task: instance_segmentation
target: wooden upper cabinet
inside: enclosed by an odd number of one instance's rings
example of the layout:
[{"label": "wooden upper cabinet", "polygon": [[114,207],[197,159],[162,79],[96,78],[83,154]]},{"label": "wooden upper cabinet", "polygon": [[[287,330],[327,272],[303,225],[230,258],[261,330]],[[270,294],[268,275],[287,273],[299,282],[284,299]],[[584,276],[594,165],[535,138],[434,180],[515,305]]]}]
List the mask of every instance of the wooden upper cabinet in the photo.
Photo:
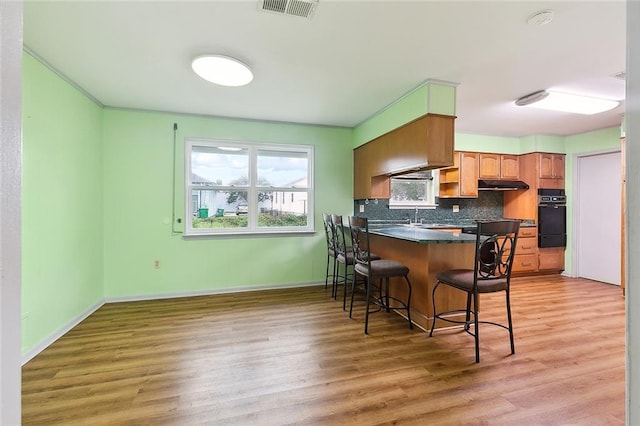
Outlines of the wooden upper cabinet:
[{"label": "wooden upper cabinet", "polygon": [[565,154],[538,153],[538,184],[539,188],[543,188],[560,189],[564,188],[565,170]]},{"label": "wooden upper cabinet", "polygon": [[459,152],[460,170],[460,192],[459,190],[460,197],[478,197],[478,154],[470,152]]},{"label": "wooden upper cabinet", "polygon": [[453,164],[454,123],[455,117],[435,114],[427,114],[419,118],[377,138],[359,147],[354,150],[354,199],[375,198],[390,198],[390,175],[408,172],[418,169],[447,167]]},{"label": "wooden upper cabinet", "polygon": [[520,178],[519,167],[519,155],[512,155],[503,154],[501,157],[501,179],[514,179],[516,180]]},{"label": "wooden upper cabinet", "polygon": [[382,152],[381,161],[373,171],[377,174],[395,174],[420,168],[437,168],[451,165],[453,161],[454,123],[456,117],[432,114],[428,114],[380,137],[371,142],[376,146],[376,150]]},{"label": "wooden upper cabinet", "polygon": [[552,161],[553,165],[553,172],[554,178],[559,179],[565,179],[565,155],[559,154],[555,154]]},{"label": "wooden upper cabinet", "polygon": [[564,154],[539,153],[539,178],[553,178],[557,179],[560,178],[564,179],[565,161]]},{"label": "wooden upper cabinet", "polygon": [[486,153],[479,153],[479,179],[519,179],[519,160],[517,155]]},{"label": "wooden upper cabinet", "polygon": [[370,172],[368,167],[367,154],[367,144],[354,149],[354,179],[353,183],[354,199],[359,199],[366,198],[366,194],[370,194]]},{"label": "wooden upper cabinet", "polygon": [[482,179],[500,179],[500,154],[486,153],[479,153],[479,177]]},{"label": "wooden upper cabinet", "polygon": [[440,169],[439,174],[439,198],[478,198],[478,153],[474,152],[454,152],[454,166]]},{"label": "wooden upper cabinet", "polygon": [[373,145],[366,144],[354,149],[354,199],[379,198],[390,198],[390,181],[389,177],[385,175],[379,176],[374,176],[372,172],[372,166],[381,160],[377,156],[381,155],[381,152],[375,150]]}]

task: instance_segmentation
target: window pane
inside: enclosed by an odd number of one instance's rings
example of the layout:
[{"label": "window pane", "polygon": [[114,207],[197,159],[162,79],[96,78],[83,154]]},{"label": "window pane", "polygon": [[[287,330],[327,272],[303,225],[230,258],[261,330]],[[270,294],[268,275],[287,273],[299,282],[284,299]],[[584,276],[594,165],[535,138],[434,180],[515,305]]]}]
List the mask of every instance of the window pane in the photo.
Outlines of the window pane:
[{"label": "window pane", "polygon": [[308,224],[308,203],[307,199],[308,195],[307,192],[269,191],[271,192],[258,192],[258,204],[260,212],[258,216],[258,226],[263,227],[306,227]]},{"label": "window pane", "polygon": [[428,199],[427,188],[427,181],[425,180],[391,179],[391,200],[396,201],[423,201]]},{"label": "window pane", "polygon": [[186,208],[187,224],[184,235],[220,235],[290,232],[307,232],[313,230],[313,147],[305,145],[276,145],[218,140],[187,140],[185,165],[189,173],[186,184],[187,193]]},{"label": "window pane", "polygon": [[239,228],[248,226],[248,205],[247,201],[248,195],[246,191],[225,191],[206,189],[192,189],[192,228]]},{"label": "window pane", "polygon": [[193,146],[191,157],[192,184],[205,186],[212,185],[235,186],[247,186],[249,173],[248,168],[249,162],[248,149],[244,148],[232,148],[238,150],[230,151],[231,148],[220,147]]},{"label": "window pane", "polygon": [[257,170],[258,176],[257,185],[262,186],[306,188],[308,185],[308,160],[306,152],[271,151],[267,150],[258,150],[257,159]]}]

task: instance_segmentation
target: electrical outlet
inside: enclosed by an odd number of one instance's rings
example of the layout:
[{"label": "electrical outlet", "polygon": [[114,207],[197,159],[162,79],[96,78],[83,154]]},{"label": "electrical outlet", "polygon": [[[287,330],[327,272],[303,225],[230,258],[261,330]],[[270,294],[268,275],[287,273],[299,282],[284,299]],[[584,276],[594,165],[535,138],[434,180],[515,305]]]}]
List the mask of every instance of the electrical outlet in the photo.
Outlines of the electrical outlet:
[{"label": "electrical outlet", "polygon": [[160,262],[159,260],[155,260],[154,263],[154,269],[159,269],[160,267]]},{"label": "electrical outlet", "polygon": [[365,206],[363,205],[359,205],[359,211],[360,213],[364,213],[365,210]]},{"label": "electrical outlet", "polygon": [[452,211],[455,212],[459,212],[459,205],[453,205],[452,207]]}]

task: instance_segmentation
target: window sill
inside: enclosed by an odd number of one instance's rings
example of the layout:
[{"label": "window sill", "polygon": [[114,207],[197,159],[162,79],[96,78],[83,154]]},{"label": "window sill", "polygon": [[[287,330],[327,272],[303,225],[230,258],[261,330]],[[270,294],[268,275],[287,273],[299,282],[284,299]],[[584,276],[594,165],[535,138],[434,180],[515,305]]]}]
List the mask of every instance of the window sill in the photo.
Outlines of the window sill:
[{"label": "window sill", "polygon": [[411,204],[403,205],[393,204],[395,205],[389,204],[389,209],[402,209],[406,210],[410,209],[412,210],[417,208],[419,210],[428,210],[435,209],[439,206],[437,204],[421,205]]},{"label": "window sill", "polygon": [[273,231],[262,231],[258,232],[254,231],[238,232],[210,233],[184,233],[181,237],[185,240],[214,239],[238,239],[245,238],[276,237],[304,237],[316,235],[316,231],[312,230],[289,231],[279,230],[275,230]]}]

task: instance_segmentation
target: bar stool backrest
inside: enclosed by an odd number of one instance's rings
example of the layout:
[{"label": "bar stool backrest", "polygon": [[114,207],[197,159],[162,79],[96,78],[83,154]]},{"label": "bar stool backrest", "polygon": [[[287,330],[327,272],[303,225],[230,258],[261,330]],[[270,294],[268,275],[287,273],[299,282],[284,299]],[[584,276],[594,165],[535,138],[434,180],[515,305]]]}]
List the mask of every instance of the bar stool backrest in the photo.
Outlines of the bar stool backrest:
[{"label": "bar stool backrest", "polygon": [[478,228],[476,242],[475,267],[477,279],[481,280],[504,279],[509,279],[514,258],[515,251],[520,223],[520,221],[504,221],[478,222]]},{"label": "bar stool backrest", "polygon": [[368,228],[368,220],[364,217],[349,216],[349,223],[352,249],[355,263],[364,265],[364,266],[369,267],[369,263],[371,259]]}]

